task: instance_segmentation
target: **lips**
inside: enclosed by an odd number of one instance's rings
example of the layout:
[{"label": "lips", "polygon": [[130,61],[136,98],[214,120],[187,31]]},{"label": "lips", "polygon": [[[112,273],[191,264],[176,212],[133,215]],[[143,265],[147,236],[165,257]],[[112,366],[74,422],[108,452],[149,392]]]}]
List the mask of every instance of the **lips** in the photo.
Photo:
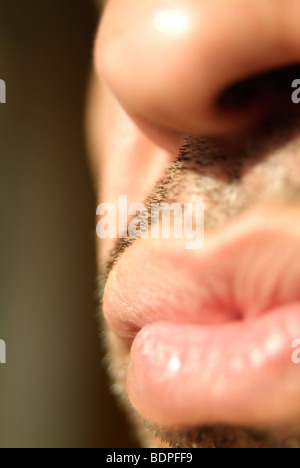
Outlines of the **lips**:
[{"label": "lips", "polygon": [[104,296],[104,312],[109,325],[118,337],[127,342],[130,348],[130,361],[127,373],[127,391],[133,405],[148,421],[167,427],[183,427],[207,424],[238,424],[250,427],[291,425],[300,418],[300,367],[292,362],[293,341],[300,338],[300,216],[299,209],[274,206],[254,207],[224,226],[206,234],[203,248],[196,251],[186,251],[184,240],[165,240],[139,239],[125,252],[109,275]]}]

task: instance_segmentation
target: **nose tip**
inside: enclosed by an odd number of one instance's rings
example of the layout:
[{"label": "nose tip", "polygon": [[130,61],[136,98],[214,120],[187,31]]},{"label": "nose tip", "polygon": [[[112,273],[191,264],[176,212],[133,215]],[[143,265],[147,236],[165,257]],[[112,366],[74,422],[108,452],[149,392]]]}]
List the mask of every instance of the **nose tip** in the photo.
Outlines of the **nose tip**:
[{"label": "nose tip", "polygon": [[300,62],[300,30],[299,26],[300,4],[294,0],[234,0],[230,2],[222,0],[176,0],[169,2],[158,0],[133,1],[129,0],[111,0],[106,10],[99,33],[96,50],[97,67],[125,109],[148,134],[162,143],[164,133],[169,138],[184,134],[197,134],[216,135],[239,130],[254,122],[264,113],[274,109],[274,103],[291,104],[291,87],[293,80],[300,78],[298,66]]}]

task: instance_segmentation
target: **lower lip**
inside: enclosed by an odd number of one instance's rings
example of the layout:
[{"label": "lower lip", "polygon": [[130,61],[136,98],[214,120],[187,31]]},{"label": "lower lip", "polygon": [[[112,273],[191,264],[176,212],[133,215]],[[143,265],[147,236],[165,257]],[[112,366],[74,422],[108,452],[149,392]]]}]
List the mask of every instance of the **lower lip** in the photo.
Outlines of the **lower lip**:
[{"label": "lower lip", "polygon": [[183,427],[207,424],[241,424],[249,427],[287,424],[300,417],[300,400],[299,396],[300,366],[293,363],[292,356],[296,350],[292,348],[293,341],[300,338],[300,303],[293,303],[278,308],[260,317],[228,324],[208,326],[167,322],[155,322],[144,327],[136,336],[132,345],[127,384],[128,393],[133,406],[150,422],[167,427]]}]

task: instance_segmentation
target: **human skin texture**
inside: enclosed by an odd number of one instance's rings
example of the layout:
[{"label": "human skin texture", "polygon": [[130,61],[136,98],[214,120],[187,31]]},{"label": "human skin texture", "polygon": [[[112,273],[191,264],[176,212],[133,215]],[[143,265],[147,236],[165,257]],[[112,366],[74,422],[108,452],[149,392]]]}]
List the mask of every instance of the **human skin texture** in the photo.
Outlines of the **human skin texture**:
[{"label": "human skin texture", "polygon": [[300,366],[292,361],[292,343],[300,337],[300,107],[292,102],[292,81],[300,77],[300,6],[297,0],[108,0],[100,23],[95,46],[95,70],[89,96],[88,131],[91,159],[99,203],[108,202],[118,206],[119,195],[128,195],[128,203],[177,203],[202,202],[205,208],[205,238],[203,246],[196,250],[186,250],[185,239],[105,239],[98,242],[98,259],[101,282],[100,292],[111,378],[121,401],[136,425],[143,446],[216,447],[298,447],[300,430]]}]

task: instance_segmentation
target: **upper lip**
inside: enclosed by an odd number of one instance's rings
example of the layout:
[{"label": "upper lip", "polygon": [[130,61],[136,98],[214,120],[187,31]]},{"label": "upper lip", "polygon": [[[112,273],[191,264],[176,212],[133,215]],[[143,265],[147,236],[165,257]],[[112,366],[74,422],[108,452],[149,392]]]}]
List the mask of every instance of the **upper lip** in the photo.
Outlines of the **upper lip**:
[{"label": "upper lip", "polygon": [[196,252],[184,250],[184,242],[176,240],[138,240],[125,252],[108,278],[104,296],[104,313],[111,328],[122,338],[132,340],[137,332],[146,325],[158,320],[195,324],[217,324],[247,319],[260,315],[277,306],[300,300],[300,210],[296,207],[288,208],[269,205],[256,207],[227,224],[206,235],[204,247]]}]

